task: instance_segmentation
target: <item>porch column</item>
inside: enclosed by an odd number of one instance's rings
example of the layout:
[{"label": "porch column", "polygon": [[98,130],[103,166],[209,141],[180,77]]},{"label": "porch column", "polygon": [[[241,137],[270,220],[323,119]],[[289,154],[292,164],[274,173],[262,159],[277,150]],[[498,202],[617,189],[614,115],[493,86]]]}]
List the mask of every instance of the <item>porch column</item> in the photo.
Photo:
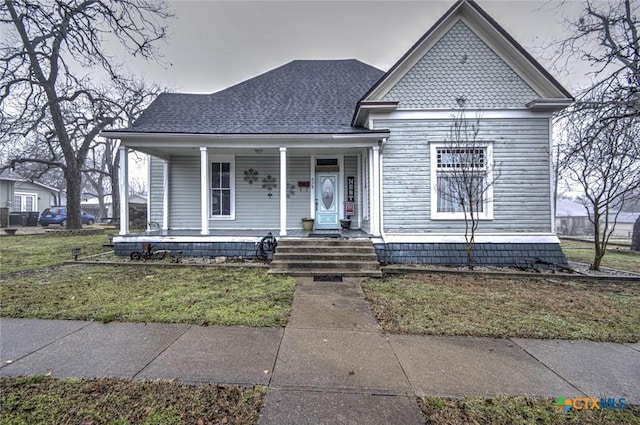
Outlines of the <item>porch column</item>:
[{"label": "porch column", "polygon": [[[146,203],[146,227],[145,227],[147,231],[151,230],[151,206],[152,202],[151,201],[152,197],[151,194],[151,190],[147,190]],[[147,155],[147,182],[149,182],[149,186],[150,188],[150,183],[152,179],[151,176],[152,175],[151,168],[151,156]]]},{"label": "porch column", "polygon": [[372,223],[372,229],[371,229],[373,236],[380,236],[380,195],[380,150],[379,146],[374,146],[372,149],[373,180],[371,185],[373,194],[373,200],[370,214]]},{"label": "porch column", "polygon": [[357,218],[357,226],[360,230],[362,226],[362,221],[363,191],[362,168],[363,170],[362,157],[362,153],[359,153],[357,157],[357,212],[358,210]]},{"label": "porch column", "polygon": [[200,184],[201,188],[201,235],[209,235],[209,169],[208,152],[207,147],[200,147],[201,173],[201,180]]},{"label": "porch column", "polygon": [[280,153],[280,236],[284,236],[287,235],[286,225],[287,223],[287,153],[286,155],[287,147],[279,147]]},{"label": "porch column", "polygon": [[120,208],[120,228],[119,235],[127,235],[129,232],[129,219],[128,196],[128,149],[124,146],[120,145],[118,149],[119,155],[119,180]]},{"label": "porch column", "polygon": [[164,159],[163,164],[163,201],[162,230],[166,231],[169,227],[169,161]]}]

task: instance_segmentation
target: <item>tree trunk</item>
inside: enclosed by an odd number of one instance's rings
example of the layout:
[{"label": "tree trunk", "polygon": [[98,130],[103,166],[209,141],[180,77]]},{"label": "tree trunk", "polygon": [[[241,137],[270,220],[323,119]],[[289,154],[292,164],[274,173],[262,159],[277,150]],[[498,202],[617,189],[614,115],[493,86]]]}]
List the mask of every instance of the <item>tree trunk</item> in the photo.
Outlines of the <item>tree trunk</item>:
[{"label": "tree trunk", "polygon": [[640,251],[640,215],[639,215],[634,224],[633,229],[631,248],[632,251]]},{"label": "tree trunk", "polygon": [[601,249],[597,249],[595,254],[594,256],[594,260],[591,269],[597,271],[601,270],[600,269],[602,258],[604,257],[604,253]]},{"label": "tree trunk", "polygon": [[65,171],[65,176],[67,188],[67,210],[66,229],[82,229],[80,203],[81,205],[81,172],[79,167],[75,165],[74,161],[70,161]]},{"label": "tree trunk", "polygon": [[103,179],[101,176],[98,180],[98,183],[95,188],[99,207],[99,212],[100,216],[98,218],[101,222],[107,215],[107,208],[105,204],[105,191],[103,187]]}]

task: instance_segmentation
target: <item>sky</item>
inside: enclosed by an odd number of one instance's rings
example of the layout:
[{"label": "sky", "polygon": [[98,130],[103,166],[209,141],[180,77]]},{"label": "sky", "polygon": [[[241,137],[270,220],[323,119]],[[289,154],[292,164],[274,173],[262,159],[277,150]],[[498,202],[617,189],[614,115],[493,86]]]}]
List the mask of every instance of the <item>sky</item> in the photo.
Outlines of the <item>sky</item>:
[{"label": "sky", "polygon": [[[304,0],[278,1],[257,1],[171,0],[170,7],[175,11],[175,18],[170,24],[170,37],[158,45],[163,55],[163,64],[128,62],[127,66],[150,82],[156,82],[174,91],[192,93],[213,93],[296,59],[357,59],[386,71],[453,5],[455,1],[308,1]],[[567,36],[563,18],[575,16],[580,10],[582,3],[575,1],[560,2],[556,0],[541,1],[521,0],[477,0],[478,4],[484,9],[526,49],[547,68],[552,68],[541,46]],[[556,78],[572,91],[585,82],[583,66],[572,74],[549,69]]]}]

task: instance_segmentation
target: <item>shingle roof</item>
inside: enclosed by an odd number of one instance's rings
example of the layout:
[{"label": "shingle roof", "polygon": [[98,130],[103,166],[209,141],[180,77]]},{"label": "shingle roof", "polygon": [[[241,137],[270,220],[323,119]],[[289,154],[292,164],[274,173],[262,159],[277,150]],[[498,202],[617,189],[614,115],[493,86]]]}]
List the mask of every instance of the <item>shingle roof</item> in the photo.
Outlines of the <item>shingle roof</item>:
[{"label": "shingle roof", "polygon": [[0,180],[11,181],[21,181],[22,179],[18,176],[10,169],[7,168],[0,171]]},{"label": "shingle roof", "polygon": [[164,93],[157,98],[131,127],[121,131],[130,132],[154,132],[208,134],[308,133],[360,133],[368,130],[350,125],[352,115],[358,101],[384,73],[375,67],[353,60],[296,60],[219,92],[211,94],[194,94]]}]

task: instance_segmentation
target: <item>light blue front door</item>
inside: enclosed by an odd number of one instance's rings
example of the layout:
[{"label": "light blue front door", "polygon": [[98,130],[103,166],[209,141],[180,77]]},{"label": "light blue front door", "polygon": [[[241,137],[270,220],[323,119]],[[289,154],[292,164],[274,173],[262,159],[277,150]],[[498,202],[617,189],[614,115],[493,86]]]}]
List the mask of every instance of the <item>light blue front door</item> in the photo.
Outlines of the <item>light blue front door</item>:
[{"label": "light blue front door", "polygon": [[338,216],[339,212],[338,202],[340,198],[339,195],[338,179],[339,173],[335,172],[318,172],[316,175],[316,212],[315,229],[339,229],[339,223]]}]

